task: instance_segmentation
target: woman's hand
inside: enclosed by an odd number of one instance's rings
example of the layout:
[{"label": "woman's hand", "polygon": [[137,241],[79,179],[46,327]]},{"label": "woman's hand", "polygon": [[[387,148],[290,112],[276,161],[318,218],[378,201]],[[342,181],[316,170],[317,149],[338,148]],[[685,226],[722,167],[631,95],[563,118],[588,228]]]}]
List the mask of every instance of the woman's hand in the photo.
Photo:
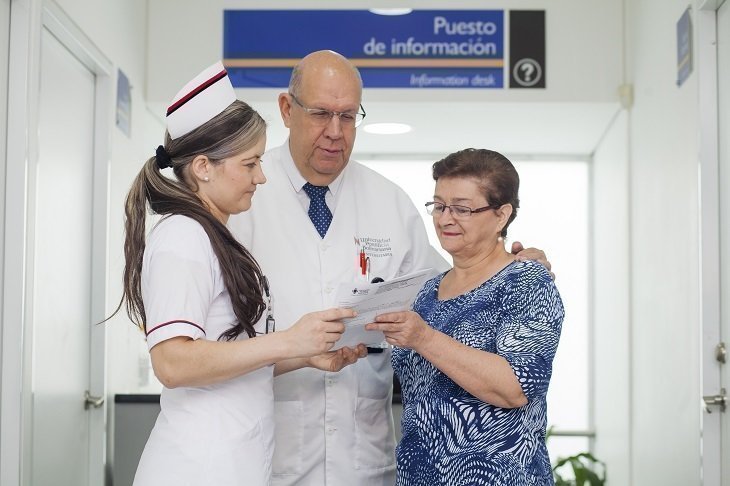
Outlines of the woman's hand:
[{"label": "woman's hand", "polygon": [[319,355],[330,350],[339,339],[346,328],[342,319],[354,317],[356,314],[352,309],[335,308],[311,313],[303,315],[291,328],[284,331],[289,339],[289,344],[294,351],[290,357],[309,357]]},{"label": "woman's hand", "polygon": [[378,330],[384,332],[387,343],[401,347],[413,349],[417,351],[419,347],[429,339],[434,330],[424,322],[420,315],[412,311],[406,311],[378,315],[374,323],[366,324],[366,330]]},{"label": "woman's hand", "polygon": [[338,350],[310,357],[307,362],[309,366],[323,371],[334,372],[338,372],[347,366],[354,363],[359,359],[367,356],[367,350],[364,344],[360,344],[355,348],[348,347],[344,347]]}]

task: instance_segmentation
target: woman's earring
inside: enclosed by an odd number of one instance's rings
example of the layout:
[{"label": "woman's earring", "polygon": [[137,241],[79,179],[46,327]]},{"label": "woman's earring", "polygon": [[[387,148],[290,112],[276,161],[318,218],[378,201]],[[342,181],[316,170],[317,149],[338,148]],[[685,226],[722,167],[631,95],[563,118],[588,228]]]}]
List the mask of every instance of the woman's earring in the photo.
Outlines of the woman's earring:
[{"label": "woman's earring", "polygon": [[209,181],[209,177],[207,176],[205,176],[204,179],[205,182],[208,182]]},{"label": "woman's earring", "polygon": [[504,238],[500,235],[497,239],[497,240],[499,243],[503,243],[504,242]]}]

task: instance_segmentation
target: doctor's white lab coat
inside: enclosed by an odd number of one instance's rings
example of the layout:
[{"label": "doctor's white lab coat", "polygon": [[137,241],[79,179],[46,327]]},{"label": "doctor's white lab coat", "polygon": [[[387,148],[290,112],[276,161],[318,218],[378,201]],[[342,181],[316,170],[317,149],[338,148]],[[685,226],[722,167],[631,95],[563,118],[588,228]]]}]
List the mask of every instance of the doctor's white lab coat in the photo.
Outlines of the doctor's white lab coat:
[{"label": "doctor's white lab coat", "polygon": [[[429,244],[421,217],[405,192],[382,176],[352,160],[331,186],[326,200],[334,218],[325,237],[320,237],[307,214],[308,198],[301,188],[305,181],[296,168],[286,144],[265,153],[263,166],[268,182],[256,189],[251,210],[229,219],[229,227],[260,264],[271,285],[277,331],[286,329],[305,313],[333,307],[336,289],[341,282],[360,282],[356,239],[370,258],[370,278],[379,277],[385,280],[425,268],[446,269],[448,265]],[[372,354],[336,374],[307,368],[277,377],[274,381],[276,431],[272,485],[324,486],[393,485],[395,476],[395,440],[391,406],[392,384],[391,352],[387,348],[384,353]]]}]

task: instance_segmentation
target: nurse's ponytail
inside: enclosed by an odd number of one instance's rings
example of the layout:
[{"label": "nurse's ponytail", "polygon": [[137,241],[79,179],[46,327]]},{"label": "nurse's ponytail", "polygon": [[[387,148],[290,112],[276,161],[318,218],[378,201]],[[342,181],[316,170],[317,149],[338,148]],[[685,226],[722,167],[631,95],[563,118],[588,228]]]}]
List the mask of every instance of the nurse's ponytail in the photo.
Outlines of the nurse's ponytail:
[{"label": "nurse's ponytail", "polygon": [[[197,184],[189,174],[189,165],[196,156],[205,155],[214,164],[251,148],[265,135],[266,125],[258,113],[245,103],[237,100],[216,117],[187,134],[173,140],[166,134],[165,145],[158,148],[155,156],[148,159],[134,181],[125,201],[125,245],[124,294],[113,316],[125,303],[127,313],[132,321],[144,331],[147,323],[141,293],[141,275],[146,233],[146,218],[148,210],[163,216],[176,214],[186,216],[196,221],[202,226],[209,238],[220,268],[237,320],[229,329],[219,336],[219,340],[233,340],[244,331],[250,338],[256,335],[254,327],[265,309],[262,293],[262,271],[249,252],[238,242],[225,225],[214,216],[196,194]],[[168,167],[172,168],[175,179],[165,176],[161,171]]]}]

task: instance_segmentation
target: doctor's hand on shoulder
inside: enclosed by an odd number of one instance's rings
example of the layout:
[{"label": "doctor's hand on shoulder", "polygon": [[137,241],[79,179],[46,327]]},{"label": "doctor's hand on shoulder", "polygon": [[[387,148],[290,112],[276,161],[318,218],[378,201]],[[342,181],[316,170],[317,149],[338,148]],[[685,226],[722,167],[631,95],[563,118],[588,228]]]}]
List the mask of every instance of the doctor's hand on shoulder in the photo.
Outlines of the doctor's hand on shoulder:
[{"label": "doctor's hand on shoulder", "polygon": [[352,309],[336,308],[310,313],[304,315],[285,332],[290,342],[290,346],[294,349],[295,357],[307,358],[328,352],[340,338],[345,329],[343,319],[355,317],[356,313]]},{"label": "doctor's hand on shoulder", "polygon": [[548,260],[544,251],[537,248],[530,247],[525,249],[521,242],[516,241],[512,243],[511,249],[511,253],[515,255],[517,260],[520,261],[531,260],[536,261],[544,266],[550,274],[553,280],[555,280],[555,275],[551,269],[551,264]]}]

